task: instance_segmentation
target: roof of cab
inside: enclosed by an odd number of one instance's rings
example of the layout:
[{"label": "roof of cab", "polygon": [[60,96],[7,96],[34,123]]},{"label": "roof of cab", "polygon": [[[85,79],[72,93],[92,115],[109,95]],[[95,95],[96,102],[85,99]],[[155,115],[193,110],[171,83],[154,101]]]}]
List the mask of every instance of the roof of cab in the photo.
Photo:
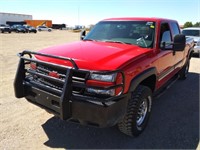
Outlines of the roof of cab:
[{"label": "roof of cab", "polygon": [[147,21],[154,21],[155,22],[168,20],[169,21],[177,21],[175,20],[163,18],[151,17],[125,17],[123,18],[110,18],[102,20],[104,21],[134,21],[138,20],[139,21],[144,21],[142,20]]},{"label": "roof of cab", "polygon": [[200,30],[200,27],[190,27],[182,29],[183,30]]}]

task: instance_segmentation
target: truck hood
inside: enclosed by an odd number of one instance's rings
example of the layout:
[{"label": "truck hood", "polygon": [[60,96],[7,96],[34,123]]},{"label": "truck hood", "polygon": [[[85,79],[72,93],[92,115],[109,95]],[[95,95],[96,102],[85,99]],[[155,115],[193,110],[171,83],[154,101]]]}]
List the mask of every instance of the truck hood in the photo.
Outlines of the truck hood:
[{"label": "truck hood", "polygon": [[[73,43],[56,46],[44,49],[39,51],[41,53],[72,58],[80,69],[99,70],[114,70],[119,68],[126,62],[138,58],[138,56],[142,56],[149,52],[149,49],[140,47],[135,45],[132,45],[116,43],[85,41],[79,41]],[[72,66],[70,62],[61,60],[57,60],[53,58],[49,58],[42,56],[38,56],[37,54],[36,58],[45,61],[52,62],[68,66]]]}]

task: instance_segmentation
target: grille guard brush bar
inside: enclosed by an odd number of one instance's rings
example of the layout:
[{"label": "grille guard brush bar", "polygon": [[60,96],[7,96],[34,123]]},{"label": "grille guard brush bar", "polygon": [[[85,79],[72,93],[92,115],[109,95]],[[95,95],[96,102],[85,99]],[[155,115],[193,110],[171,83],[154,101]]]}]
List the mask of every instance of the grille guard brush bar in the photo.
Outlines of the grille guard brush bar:
[{"label": "grille guard brush bar", "polygon": [[23,52],[18,54],[19,57],[23,57],[26,53],[27,54],[30,56],[31,59],[32,57],[31,53],[32,54],[37,55],[44,56],[57,59],[64,60],[71,62],[72,66],[73,64],[74,69],[79,69],[77,65],[73,59],[65,57],[52,55],[42,53],[30,51],[28,50],[27,50],[23,51]]}]

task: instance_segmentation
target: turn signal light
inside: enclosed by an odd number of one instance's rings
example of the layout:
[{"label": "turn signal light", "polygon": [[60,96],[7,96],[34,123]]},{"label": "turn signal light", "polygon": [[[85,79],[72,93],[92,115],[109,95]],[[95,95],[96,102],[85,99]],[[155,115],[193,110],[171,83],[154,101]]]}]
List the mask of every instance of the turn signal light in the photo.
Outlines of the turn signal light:
[{"label": "turn signal light", "polygon": [[86,85],[91,86],[103,87],[107,87],[112,86],[115,84],[112,82],[99,81],[95,80],[87,80]]}]

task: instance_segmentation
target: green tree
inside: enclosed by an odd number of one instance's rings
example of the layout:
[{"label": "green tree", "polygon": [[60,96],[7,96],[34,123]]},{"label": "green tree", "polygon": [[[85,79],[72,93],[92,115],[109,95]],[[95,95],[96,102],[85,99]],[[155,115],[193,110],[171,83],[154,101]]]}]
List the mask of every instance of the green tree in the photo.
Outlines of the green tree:
[{"label": "green tree", "polygon": [[200,22],[197,22],[192,26],[196,27],[200,27]]},{"label": "green tree", "polygon": [[183,27],[185,28],[190,27],[194,26],[193,25],[192,22],[186,22]]}]

